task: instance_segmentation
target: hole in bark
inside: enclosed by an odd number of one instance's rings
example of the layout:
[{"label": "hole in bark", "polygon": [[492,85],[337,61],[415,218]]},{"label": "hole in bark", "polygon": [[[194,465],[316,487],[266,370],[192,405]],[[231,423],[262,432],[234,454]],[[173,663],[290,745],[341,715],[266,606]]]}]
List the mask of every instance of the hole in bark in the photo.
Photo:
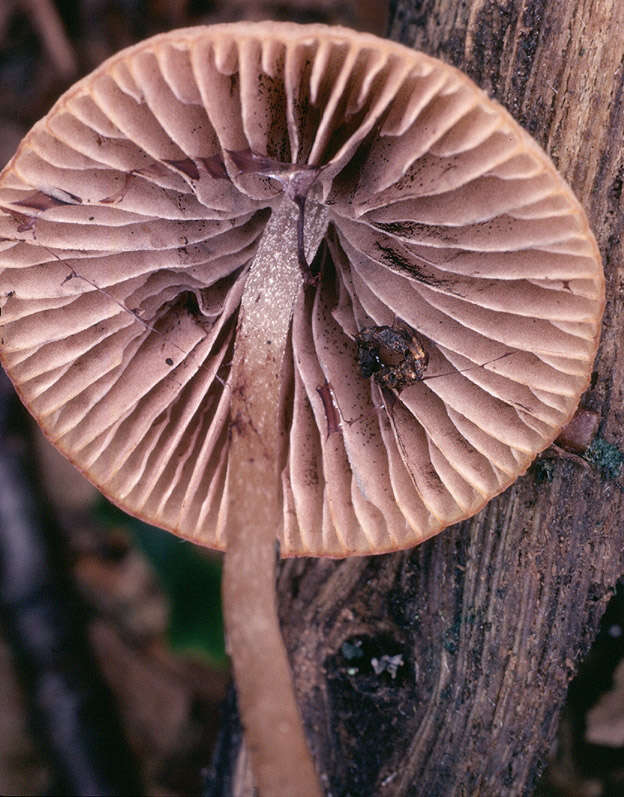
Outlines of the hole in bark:
[{"label": "hole in bark", "polygon": [[361,636],[351,637],[343,642],[332,660],[332,668],[337,676],[349,679],[353,688],[360,692],[375,693],[384,688],[394,689],[403,685],[408,675],[409,668],[404,647],[389,635],[380,635],[375,637]]}]

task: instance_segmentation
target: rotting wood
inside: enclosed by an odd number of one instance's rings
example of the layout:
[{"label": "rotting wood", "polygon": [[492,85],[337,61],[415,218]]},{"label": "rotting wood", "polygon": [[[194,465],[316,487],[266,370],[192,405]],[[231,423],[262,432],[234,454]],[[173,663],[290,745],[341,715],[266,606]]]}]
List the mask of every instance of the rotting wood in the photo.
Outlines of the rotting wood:
[{"label": "rotting wood", "polygon": [[[281,618],[311,743],[331,795],[530,795],[553,742],[567,686],[592,640],[615,582],[624,570],[624,531],[621,525],[622,489],[597,468],[587,469],[564,457],[549,469],[549,481],[541,481],[532,470],[470,521],[454,527],[416,549],[394,555],[337,562],[292,560],[282,566],[279,584]],[[390,36],[460,67],[497,100],[543,145],[573,187],[589,215],[603,255],[607,279],[607,300],[603,336],[592,385],[581,405],[600,414],[599,437],[624,450],[624,358],[617,348],[624,319],[623,263],[624,219],[622,196],[624,161],[621,132],[624,127],[624,6],[614,0],[581,0],[558,4],[537,0],[479,0],[460,4],[452,0],[394,0],[391,10]],[[393,678],[389,669],[377,673],[382,656],[402,656]]]}]

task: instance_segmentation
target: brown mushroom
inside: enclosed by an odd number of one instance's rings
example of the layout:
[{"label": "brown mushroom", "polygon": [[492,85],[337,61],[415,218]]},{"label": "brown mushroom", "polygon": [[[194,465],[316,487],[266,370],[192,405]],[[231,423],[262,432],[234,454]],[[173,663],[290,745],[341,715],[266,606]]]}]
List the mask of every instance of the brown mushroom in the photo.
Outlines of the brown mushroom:
[{"label": "brown mushroom", "polygon": [[113,501],[130,512],[196,542],[226,551],[224,586],[226,624],[247,738],[261,795],[317,794],[319,790],[306,750],[278,625],[273,584],[275,539],[282,555],[343,556],[387,552],[412,546],[475,512],[515,480],[569,419],[588,380],[597,345],[604,292],[599,254],[582,210],[546,156],[512,119],[457,70],[399,45],[339,28],[268,23],[244,23],[171,32],[125,50],[73,87],[31,131],[0,179],[1,360],[27,406],[55,445]]}]

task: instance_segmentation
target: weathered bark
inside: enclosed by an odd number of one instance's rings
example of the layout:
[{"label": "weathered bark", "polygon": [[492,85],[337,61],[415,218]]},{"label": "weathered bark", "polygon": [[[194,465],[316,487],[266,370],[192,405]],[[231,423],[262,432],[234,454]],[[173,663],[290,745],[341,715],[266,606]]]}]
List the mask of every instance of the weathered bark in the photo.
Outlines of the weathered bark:
[{"label": "weathered bark", "polygon": [[[515,795],[530,794],[552,744],[568,683],[591,642],[612,587],[624,569],[624,529],[619,517],[623,489],[607,468],[587,467],[565,458],[550,461],[547,471],[534,469],[472,520],[454,527],[415,550],[396,555],[339,562],[291,561],[282,566],[279,584],[282,622],[310,739],[325,785],[334,797],[373,795]],[[590,217],[603,254],[608,283],[604,332],[591,389],[582,404],[601,414],[600,437],[624,449],[624,353],[618,345],[624,320],[622,181],[624,177],[624,6],[620,0],[578,0],[556,3],[545,0],[396,0],[391,11],[391,36],[459,66],[500,102],[538,139],[573,186]],[[403,657],[394,679],[387,670],[377,675],[370,659],[399,655]]]}]

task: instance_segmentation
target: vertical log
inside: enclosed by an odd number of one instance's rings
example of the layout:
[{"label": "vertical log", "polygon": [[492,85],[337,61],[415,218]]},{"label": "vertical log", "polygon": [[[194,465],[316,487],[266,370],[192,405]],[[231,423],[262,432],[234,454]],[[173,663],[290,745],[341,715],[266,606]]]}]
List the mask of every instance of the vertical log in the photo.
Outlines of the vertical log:
[{"label": "vertical log", "polygon": [[[622,486],[604,460],[587,469],[570,459],[550,459],[547,467],[536,467],[476,516],[412,551],[389,556],[340,562],[290,561],[282,566],[279,584],[282,622],[311,742],[332,795],[529,795],[553,742],[567,686],[596,631],[607,600],[624,567],[624,530],[621,523]],[[573,186],[590,217],[605,261],[608,298],[602,342],[591,387],[582,404],[599,413],[603,454],[624,449],[624,354],[620,342],[624,322],[622,181],[624,177],[624,5],[618,0],[572,0],[563,4],[537,0],[394,0],[391,6],[390,36],[458,66],[505,106],[544,147]]]}]

